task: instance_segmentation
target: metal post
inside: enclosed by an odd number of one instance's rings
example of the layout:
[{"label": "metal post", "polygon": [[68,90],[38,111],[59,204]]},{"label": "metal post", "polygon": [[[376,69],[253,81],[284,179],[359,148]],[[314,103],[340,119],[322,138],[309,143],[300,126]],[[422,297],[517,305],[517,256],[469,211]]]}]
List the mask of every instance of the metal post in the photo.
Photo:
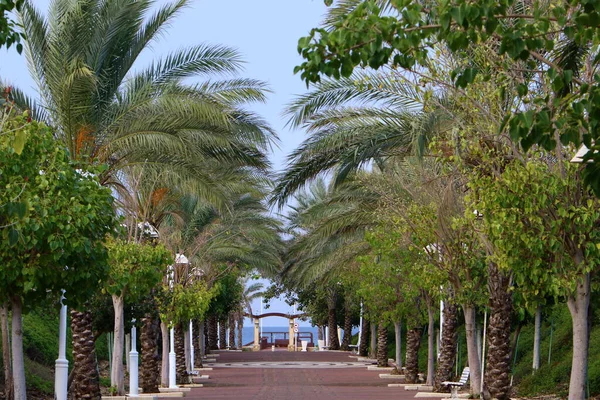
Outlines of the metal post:
[{"label": "metal post", "polygon": [[[138,397],[138,364],[139,358],[138,353],[136,350],[136,328],[133,324],[131,331],[131,350],[129,354],[129,362],[130,370],[129,372],[130,376],[129,393],[129,397]],[[136,320],[134,318],[131,323],[135,324]]]},{"label": "metal post", "polygon": [[59,348],[58,357],[55,362],[55,400],[67,400],[68,388],[68,361],[66,358],[66,336],[67,314],[67,306],[63,304],[64,296],[64,289],[61,296],[61,305],[59,321]]},{"label": "metal post", "polygon": [[172,326],[170,329],[170,341],[169,364],[169,388],[177,388],[176,381],[176,356],[174,346],[174,329]]},{"label": "metal post", "polygon": [[481,376],[480,389],[480,393],[483,393],[484,374],[485,372],[485,350],[486,338],[487,316],[487,310],[485,310],[484,313],[483,337],[482,343],[481,360]]},{"label": "metal post", "polygon": [[361,300],[360,307],[359,328],[358,337],[358,341],[357,343],[359,347],[358,348],[360,347],[361,340],[363,332],[362,333],[363,326],[362,322],[363,318],[363,304]]}]

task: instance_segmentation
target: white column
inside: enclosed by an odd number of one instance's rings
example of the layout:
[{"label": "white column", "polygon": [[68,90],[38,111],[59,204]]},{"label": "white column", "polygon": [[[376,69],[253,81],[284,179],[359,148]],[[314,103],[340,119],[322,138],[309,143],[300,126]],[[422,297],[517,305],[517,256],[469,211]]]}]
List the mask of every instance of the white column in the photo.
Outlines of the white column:
[{"label": "white column", "polygon": [[360,347],[361,340],[363,332],[362,333],[363,325],[362,321],[363,319],[363,304],[361,300],[360,307],[359,325],[358,340],[357,344]]},{"label": "white column", "polygon": [[193,325],[192,320],[190,320],[189,325],[190,348],[190,360],[191,372],[193,373],[195,368],[194,361],[194,350],[193,331]]},{"label": "white column", "polygon": [[[129,389],[129,397],[138,397],[138,385],[139,387],[138,378],[138,364],[139,358],[138,353],[136,350],[136,328],[134,324],[131,330],[131,350],[129,354],[129,365],[130,369],[129,372],[130,376]],[[133,319],[132,323],[135,324],[135,319]]]},{"label": "white column", "polygon": [[169,364],[169,388],[177,388],[176,381],[176,356],[174,346],[174,329],[172,326],[170,329],[170,341]]},{"label": "white column", "polygon": [[67,400],[68,388],[68,361],[66,358],[66,342],[67,308],[63,303],[64,297],[64,290],[61,299],[61,306],[59,320],[59,351],[57,360],[55,362],[55,400]]},{"label": "white column", "polygon": [[437,356],[438,360],[441,354],[441,347],[443,336],[443,332],[444,314],[443,316],[444,310],[444,301],[440,299],[440,326],[439,331],[440,331],[439,335],[438,348],[438,358]]}]

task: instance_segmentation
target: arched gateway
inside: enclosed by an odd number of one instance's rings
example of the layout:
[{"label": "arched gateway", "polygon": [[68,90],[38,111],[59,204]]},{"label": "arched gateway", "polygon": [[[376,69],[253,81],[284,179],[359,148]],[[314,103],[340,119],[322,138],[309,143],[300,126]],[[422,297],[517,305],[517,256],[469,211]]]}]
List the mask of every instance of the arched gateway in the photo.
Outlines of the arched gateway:
[{"label": "arched gateway", "polygon": [[289,327],[288,336],[289,340],[288,345],[288,351],[294,351],[295,348],[294,343],[294,338],[295,334],[294,329],[294,320],[297,318],[301,318],[306,316],[306,313],[294,314],[289,314],[273,312],[268,313],[260,314],[250,314],[246,313],[243,315],[252,319],[254,323],[254,338],[253,351],[260,351],[261,347],[260,340],[261,342],[260,333],[260,319],[267,317],[280,317],[285,318],[289,320]]}]

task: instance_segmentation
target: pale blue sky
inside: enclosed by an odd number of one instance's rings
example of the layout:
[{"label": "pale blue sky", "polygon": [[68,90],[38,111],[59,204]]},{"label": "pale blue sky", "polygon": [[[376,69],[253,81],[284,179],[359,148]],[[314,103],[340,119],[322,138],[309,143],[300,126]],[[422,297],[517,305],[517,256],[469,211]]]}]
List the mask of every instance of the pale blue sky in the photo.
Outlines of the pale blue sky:
[{"label": "pale blue sky", "polygon": [[[167,54],[170,50],[204,42],[225,45],[239,49],[247,62],[243,76],[263,80],[269,83],[272,90],[267,103],[254,106],[253,109],[262,115],[277,131],[281,140],[280,149],[274,149],[271,159],[277,171],[284,166],[285,156],[303,140],[304,134],[299,131],[292,131],[284,127],[286,121],[281,115],[283,108],[296,95],[306,91],[306,87],[297,74],[293,76],[293,68],[300,63],[301,59],[296,50],[298,38],[308,34],[309,30],[319,24],[326,9],[322,0],[192,0],[189,7],[178,17],[161,40],[153,46],[152,51],[144,53],[139,61],[143,65],[158,56]],[[25,59],[14,51],[0,50],[0,78],[20,87],[31,95],[35,95],[34,85],[28,74]],[[292,308],[281,302],[273,302],[269,311],[289,312]],[[278,326],[287,323],[283,319],[273,318],[264,320],[265,326]],[[47,10],[50,0],[32,0],[40,10]],[[156,0],[158,5],[167,3],[167,0]],[[254,304],[254,310],[260,310],[260,304]]]}]

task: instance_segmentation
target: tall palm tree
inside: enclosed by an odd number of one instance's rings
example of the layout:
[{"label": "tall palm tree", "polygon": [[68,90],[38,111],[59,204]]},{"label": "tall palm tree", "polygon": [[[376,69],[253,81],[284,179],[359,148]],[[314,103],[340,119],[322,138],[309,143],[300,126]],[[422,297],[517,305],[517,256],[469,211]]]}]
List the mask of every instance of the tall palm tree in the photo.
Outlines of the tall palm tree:
[{"label": "tall palm tree", "polygon": [[249,284],[247,278],[243,282],[244,289],[240,303],[236,314],[237,318],[237,340],[238,338],[237,348],[242,350],[243,344],[243,335],[244,315],[246,311],[249,316],[253,315],[252,304],[254,300],[263,296],[264,294],[264,285],[259,282]]},{"label": "tall palm tree", "polygon": [[[238,52],[222,46],[199,45],[178,50],[146,67],[141,67],[137,61],[140,54],[158,38],[178,13],[188,4],[188,0],[179,0],[164,5],[153,14],[148,15],[155,2],[150,0],[59,0],[52,2],[46,18],[37,10],[32,1],[26,1],[19,15],[26,36],[25,53],[31,74],[37,85],[38,99],[33,101],[16,88],[13,97],[22,107],[30,109],[34,118],[44,121],[54,128],[57,139],[65,143],[73,159],[81,163],[107,164],[101,180],[104,184],[122,188],[120,171],[128,165],[143,163],[157,166],[194,188],[195,193],[215,204],[224,206],[226,197],[212,170],[227,170],[225,166],[263,170],[268,166],[264,152],[276,137],[264,121],[241,107],[244,103],[264,100],[265,86],[262,82],[239,78],[220,80],[218,75],[237,73],[242,62]],[[201,83],[189,83],[188,78],[212,76],[218,77]],[[216,167],[207,170],[207,163]]]}]

